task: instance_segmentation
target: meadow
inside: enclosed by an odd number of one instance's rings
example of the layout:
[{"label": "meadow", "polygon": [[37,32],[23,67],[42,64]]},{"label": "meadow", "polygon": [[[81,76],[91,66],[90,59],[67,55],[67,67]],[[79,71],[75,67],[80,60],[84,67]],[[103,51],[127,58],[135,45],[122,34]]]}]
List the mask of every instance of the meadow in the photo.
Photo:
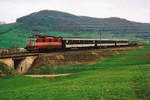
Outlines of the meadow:
[{"label": "meadow", "polygon": [[[0,100],[150,100],[150,79],[149,81],[150,75],[150,46],[145,46],[145,47],[138,49],[132,50],[128,52],[109,58],[103,62],[94,64],[89,66],[86,70],[79,70],[79,72],[77,72],[69,76],[62,77],[46,78],[36,78],[26,77],[22,75],[20,75],[9,77],[0,78]],[[88,67],[86,66],[82,66],[78,68],[81,69],[84,67]]]},{"label": "meadow", "polygon": [[5,25],[0,26],[0,32],[2,32],[0,35],[0,48],[4,48],[17,47],[24,47],[26,42],[26,37],[22,34],[26,33],[24,31],[17,28],[18,24],[17,23],[13,23],[15,24]]}]

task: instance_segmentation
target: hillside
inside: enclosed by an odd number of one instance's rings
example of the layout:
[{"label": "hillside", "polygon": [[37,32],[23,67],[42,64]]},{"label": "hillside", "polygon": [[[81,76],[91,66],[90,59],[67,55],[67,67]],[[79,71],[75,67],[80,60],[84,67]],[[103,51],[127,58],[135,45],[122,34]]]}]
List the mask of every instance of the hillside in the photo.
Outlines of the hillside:
[{"label": "hillside", "polygon": [[17,23],[11,23],[13,24],[0,25],[0,48],[4,48],[17,47],[23,47],[25,46],[27,37],[31,35],[29,34],[25,34],[24,30],[22,30],[18,28],[19,24]]},{"label": "hillside", "polygon": [[137,33],[150,33],[150,24],[146,23],[140,23],[126,20],[126,19],[119,18],[115,17],[107,18],[97,18],[82,16],[78,16],[71,14],[63,12],[51,10],[41,10],[43,11],[36,12],[31,14],[17,19],[17,22],[23,24],[19,27],[22,29],[34,32],[38,32],[53,31],[66,31],[73,32],[77,33],[82,31],[83,32],[94,32],[100,30],[100,31],[109,33],[118,34]]}]

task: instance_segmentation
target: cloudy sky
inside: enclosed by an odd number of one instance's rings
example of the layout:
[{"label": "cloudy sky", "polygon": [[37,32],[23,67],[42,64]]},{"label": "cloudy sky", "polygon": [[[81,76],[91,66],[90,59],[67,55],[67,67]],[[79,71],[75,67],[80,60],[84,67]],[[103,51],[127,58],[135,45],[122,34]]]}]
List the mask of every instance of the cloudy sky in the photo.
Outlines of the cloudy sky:
[{"label": "cloudy sky", "polygon": [[66,12],[71,13],[76,15],[87,16],[102,18],[111,17],[118,17],[125,18],[129,20],[140,22],[145,22],[150,23],[150,0],[0,0],[0,21],[4,21],[8,23],[17,21],[16,20],[16,18],[18,18],[28,14],[42,10],[57,10]]}]

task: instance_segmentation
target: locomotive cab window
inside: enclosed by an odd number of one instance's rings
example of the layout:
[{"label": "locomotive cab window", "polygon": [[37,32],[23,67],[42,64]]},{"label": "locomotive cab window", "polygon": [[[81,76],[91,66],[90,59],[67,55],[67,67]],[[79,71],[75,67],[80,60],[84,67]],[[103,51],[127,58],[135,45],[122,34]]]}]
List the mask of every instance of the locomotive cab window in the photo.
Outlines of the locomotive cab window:
[{"label": "locomotive cab window", "polygon": [[28,39],[27,42],[28,45],[30,43],[30,39]]},{"label": "locomotive cab window", "polygon": [[37,40],[33,39],[32,38],[31,43],[35,43],[36,41]]},{"label": "locomotive cab window", "polygon": [[32,44],[32,45],[36,43],[36,39],[32,39],[32,38],[28,40],[27,39],[27,44]]}]

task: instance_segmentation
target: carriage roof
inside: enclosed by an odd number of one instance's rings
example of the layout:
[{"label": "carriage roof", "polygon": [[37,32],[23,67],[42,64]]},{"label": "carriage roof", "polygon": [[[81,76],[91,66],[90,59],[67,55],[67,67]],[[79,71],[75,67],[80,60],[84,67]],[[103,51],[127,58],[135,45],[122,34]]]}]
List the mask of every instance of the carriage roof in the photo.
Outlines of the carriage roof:
[{"label": "carriage roof", "polygon": [[98,38],[91,38],[77,37],[64,37],[61,39],[66,40],[92,40],[92,41],[96,40],[100,40],[109,41],[128,41],[128,39],[112,39]]}]

